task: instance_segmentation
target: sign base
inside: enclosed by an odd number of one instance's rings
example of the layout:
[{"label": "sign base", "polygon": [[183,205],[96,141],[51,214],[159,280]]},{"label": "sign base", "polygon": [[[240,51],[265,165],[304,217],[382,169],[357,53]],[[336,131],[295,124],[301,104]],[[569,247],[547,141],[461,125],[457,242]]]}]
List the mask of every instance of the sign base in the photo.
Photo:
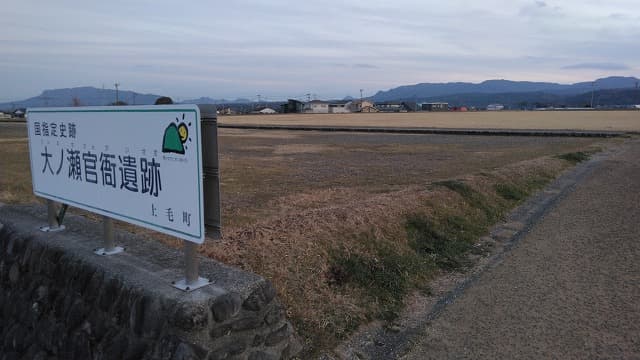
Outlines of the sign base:
[{"label": "sign base", "polygon": [[186,292],[190,292],[205,286],[206,286],[213,283],[208,279],[199,276],[198,280],[193,283],[189,284],[187,284],[186,279],[184,279],[174,282],[172,282],[172,286],[178,289]]},{"label": "sign base", "polygon": [[101,248],[94,250],[94,254],[102,256],[106,256],[113,255],[124,252],[124,248],[122,247],[117,246],[112,249],[108,251],[105,250],[105,248]]},{"label": "sign base", "polygon": [[47,232],[57,232],[62,231],[66,228],[65,227],[64,225],[60,225],[57,227],[43,226],[39,228],[40,231]]}]

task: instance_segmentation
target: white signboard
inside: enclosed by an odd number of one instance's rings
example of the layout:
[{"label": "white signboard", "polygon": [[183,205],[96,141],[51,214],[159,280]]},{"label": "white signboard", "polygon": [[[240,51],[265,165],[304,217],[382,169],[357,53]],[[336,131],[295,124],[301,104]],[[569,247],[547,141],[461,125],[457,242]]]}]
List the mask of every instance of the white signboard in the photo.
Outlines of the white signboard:
[{"label": "white signboard", "polygon": [[178,237],[196,243],[203,243],[204,236],[200,114],[197,105],[163,105],[155,106],[53,108],[37,108],[27,110],[27,118],[33,188],[36,195]]}]

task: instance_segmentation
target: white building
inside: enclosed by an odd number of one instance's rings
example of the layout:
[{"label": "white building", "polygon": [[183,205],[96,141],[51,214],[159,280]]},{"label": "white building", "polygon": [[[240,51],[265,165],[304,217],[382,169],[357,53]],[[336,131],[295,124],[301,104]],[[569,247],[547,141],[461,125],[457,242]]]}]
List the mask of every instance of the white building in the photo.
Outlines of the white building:
[{"label": "white building", "polygon": [[487,106],[486,110],[489,111],[499,111],[504,109],[504,105],[500,104],[491,104]]},{"label": "white building", "polygon": [[275,114],[278,112],[273,109],[267,107],[259,111],[259,113],[264,114]]},{"label": "white building", "polygon": [[329,113],[329,103],[324,101],[318,100],[312,100],[312,101],[305,103],[304,106],[303,111],[306,113]]},{"label": "white building", "polygon": [[347,113],[351,112],[349,108],[346,103],[330,103],[329,106],[329,113]]}]

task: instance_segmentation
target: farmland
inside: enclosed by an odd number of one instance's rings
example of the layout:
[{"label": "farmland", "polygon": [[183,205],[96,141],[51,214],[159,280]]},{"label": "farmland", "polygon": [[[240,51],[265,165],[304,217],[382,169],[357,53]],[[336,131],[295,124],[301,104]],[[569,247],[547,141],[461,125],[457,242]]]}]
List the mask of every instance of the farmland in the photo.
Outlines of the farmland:
[{"label": "farmland", "polygon": [[[464,256],[471,244],[525,196],[540,188],[574,164],[566,154],[588,154],[615,146],[619,139],[384,134],[334,133],[219,129],[223,238],[218,241],[208,240],[200,249],[201,254],[258,273],[272,281],[291,318],[306,342],[308,351],[332,347],[359,326],[375,319],[393,319],[407,294],[417,290],[428,291],[428,281],[442,272],[466,267]],[[506,113],[431,114],[392,114],[238,116],[220,117],[220,123],[439,127],[506,128],[529,129],[640,130],[640,112]],[[0,124],[0,202],[28,203],[36,200],[31,190],[25,125],[21,124]],[[430,230],[447,237],[454,246],[447,248],[445,253],[434,253],[416,234]],[[125,228],[178,247],[180,242],[163,235],[121,224]]]},{"label": "farmland", "polygon": [[432,112],[398,113],[389,114],[385,113],[319,114],[289,114],[262,116],[224,116],[219,118],[220,124],[299,125],[364,126],[393,127],[424,127],[428,128],[481,129],[519,129],[572,130],[631,131],[636,132],[640,131],[640,111],[505,111],[485,112]]}]

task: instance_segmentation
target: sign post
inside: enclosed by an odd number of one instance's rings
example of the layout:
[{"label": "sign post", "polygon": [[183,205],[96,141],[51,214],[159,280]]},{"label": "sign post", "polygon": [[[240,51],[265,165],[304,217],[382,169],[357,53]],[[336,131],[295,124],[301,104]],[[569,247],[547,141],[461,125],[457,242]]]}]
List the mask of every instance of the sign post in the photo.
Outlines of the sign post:
[{"label": "sign post", "polygon": [[[199,105],[202,133],[203,155],[203,165],[204,203],[205,207],[204,212],[204,219],[205,225],[209,231],[209,236],[215,239],[219,239],[221,235],[220,192],[219,166],[218,153],[217,128],[217,119],[216,106],[207,104],[205,105]],[[199,267],[197,255],[197,244],[188,241],[184,241],[185,267],[185,278],[179,281],[173,283],[174,287],[186,291],[191,291],[210,283],[210,280],[199,276]]]},{"label": "sign post", "polygon": [[96,255],[100,255],[104,256],[113,255],[123,252],[125,248],[115,245],[113,230],[113,219],[107,216],[103,216],[103,248],[96,249],[94,252]]},{"label": "sign post", "polygon": [[[217,126],[215,107],[202,106],[206,115],[202,122],[207,134],[201,130],[200,108],[195,105],[165,105],[157,106],[50,108],[28,109],[27,116],[32,178],[35,195],[48,199],[49,229],[60,228],[55,213],[54,200],[103,215],[104,219],[104,248],[98,253],[102,255],[118,250],[113,241],[112,219],[117,219],[181,238],[189,244],[185,248],[186,256],[195,256],[197,248],[205,239],[205,213],[209,214],[206,221],[215,239],[220,237],[220,208],[217,140]],[[188,265],[195,263],[195,278],[200,279],[197,275],[197,261],[187,261],[187,275],[193,274]],[[187,276],[186,282],[193,286],[193,276]],[[202,171],[204,159],[206,171]]]},{"label": "sign post", "polygon": [[44,226],[40,228],[41,231],[48,232],[55,232],[64,230],[65,226],[60,223],[58,218],[56,214],[56,208],[54,200],[47,200],[47,210],[48,226]]}]

